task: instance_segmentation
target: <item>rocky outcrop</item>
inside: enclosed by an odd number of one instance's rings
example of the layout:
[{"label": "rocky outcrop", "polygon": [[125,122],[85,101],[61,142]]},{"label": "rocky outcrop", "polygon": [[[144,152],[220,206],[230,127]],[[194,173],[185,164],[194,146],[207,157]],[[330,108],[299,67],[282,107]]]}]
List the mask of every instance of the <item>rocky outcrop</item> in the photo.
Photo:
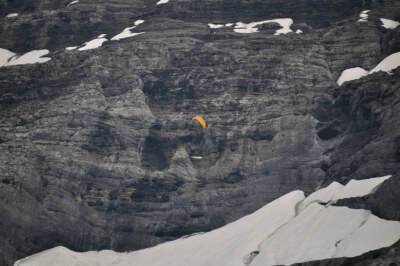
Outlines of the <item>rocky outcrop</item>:
[{"label": "rocky outcrop", "polygon": [[[1,213],[0,228],[1,262],[10,263],[17,259],[60,244],[77,251],[106,248],[121,251],[138,249],[194,232],[211,230],[251,212],[294,188],[310,192],[320,184],[398,173],[399,96],[398,91],[399,69],[392,75],[378,73],[338,86],[336,81],[342,70],[353,66],[372,67],[389,53],[399,50],[399,29],[388,31],[380,28],[379,16],[396,19],[389,3],[351,1],[301,1],[282,3],[271,1],[235,1],[228,4],[217,1],[175,1],[157,6],[155,1],[82,1],[68,7],[69,0],[55,4],[46,1],[26,2],[17,7],[3,1],[3,14],[18,12],[18,17],[1,19],[0,47],[22,54],[33,49],[50,49],[51,60],[43,64],[0,67],[0,185]],[[212,30],[206,23],[251,22],[277,18],[288,17],[293,18],[292,33],[275,36],[276,24],[263,24],[255,34],[236,34],[230,26]],[[138,19],[146,20],[134,30],[145,33],[131,38],[105,42],[101,48],[84,51],[65,51],[66,47],[80,45],[105,33],[108,40]],[[361,10],[371,9],[370,21],[361,25],[355,23]],[[208,126],[204,129],[190,119],[197,114],[204,117]],[[303,34],[294,33],[299,28]]]}]

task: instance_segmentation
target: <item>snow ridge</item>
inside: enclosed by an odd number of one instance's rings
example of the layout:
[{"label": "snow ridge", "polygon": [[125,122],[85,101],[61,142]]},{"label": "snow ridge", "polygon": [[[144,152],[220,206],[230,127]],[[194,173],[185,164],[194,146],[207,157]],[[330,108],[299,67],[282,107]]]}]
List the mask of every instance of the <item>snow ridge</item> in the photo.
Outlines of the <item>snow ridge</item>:
[{"label": "snow ridge", "polygon": [[28,64],[43,63],[48,61],[52,59],[49,57],[43,57],[43,56],[48,54],[49,50],[45,49],[41,50],[34,50],[26,53],[20,56],[8,50],[0,48],[0,67],[6,66],[19,65]]},{"label": "snow ridge", "polygon": [[364,76],[377,72],[382,71],[386,72],[390,74],[390,72],[400,66],[400,52],[399,52],[392,54],[387,57],[378,64],[375,68],[370,71],[369,72],[363,69],[358,67],[344,70],[341,75],[337,81],[337,85],[341,86],[344,82],[358,79]]}]

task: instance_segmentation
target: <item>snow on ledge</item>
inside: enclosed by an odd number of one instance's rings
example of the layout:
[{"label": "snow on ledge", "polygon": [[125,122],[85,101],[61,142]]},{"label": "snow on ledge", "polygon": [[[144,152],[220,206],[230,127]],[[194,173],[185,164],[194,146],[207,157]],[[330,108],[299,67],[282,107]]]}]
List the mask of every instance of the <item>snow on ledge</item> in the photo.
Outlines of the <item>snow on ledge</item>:
[{"label": "snow on ledge", "polygon": [[344,70],[341,75],[337,81],[337,83],[339,86],[343,84],[344,82],[358,79],[364,76],[368,75],[368,71],[364,70],[363,68],[357,67],[356,68],[352,68]]},{"label": "snow on ledge", "polygon": [[208,23],[208,25],[211,29],[215,29],[220,28],[225,26],[222,24],[218,24]]},{"label": "snow on ledge", "polygon": [[164,4],[168,3],[170,1],[168,0],[161,0],[157,2],[157,5]]},{"label": "snow on ledge", "polygon": [[360,16],[360,19],[356,22],[367,22],[368,20],[368,12],[371,10],[365,10],[361,12],[359,16]]},{"label": "snow on ledge", "polygon": [[261,25],[267,23],[278,23],[282,28],[276,31],[274,35],[276,35],[285,34],[293,31],[289,27],[293,24],[293,20],[289,18],[283,18],[285,19],[280,19],[268,20],[257,22],[248,23],[248,24],[240,22],[237,22],[235,26],[234,31],[238,33],[252,33],[259,32],[257,27],[255,26]]},{"label": "snow on ledge", "polygon": [[0,48],[0,67],[4,66],[20,65],[27,64],[44,63],[52,59],[49,57],[42,57],[50,52],[46,49],[40,50],[34,50],[26,53],[20,56],[19,56],[12,52],[5,49]]},{"label": "snow on ledge", "polygon": [[361,78],[361,77],[377,72],[381,71],[389,73],[393,70],[400,66],[400,52],[397,52],[387,57],[378,64],[375,68],[368,72],[367,71],[363,69],[358,67],[344,70],[341,75],[337,81],[337,83],[340,87],[344,82]]},{"label": "snow on ledge", "polygon": [[77,50],[81,51],[93,49],[100,47],[101,47],[104,42],[108,39],[101,37],[99,37],[104,35],[100,35],[98,38],[95,39],[88,42],[85,42],[83,47],[82,47]]},{"label": "snow on ledge", "polygon": [[6,16],[8,18],[17,17],[18,15],[18,13],[11,13]]},{"label": "snow on ledge", "polygon": [[397,21],[390,20],[388,19],[380,18],[380,22],[381,21],[383,25],[381,26],[387,29],[394,29],[400,25],[400,23]]},{"label": "snow on ledge", "polygon": [[6,49],[0,48],[0,67],[4,66],[6,64],[15,56],[16,56],[16,54]]},{"label": "snow on ledge", "polygon": [[369,74],[380,71],[389,72],[396,68],[400,66],[400,52],[397,52],[387,57],[383,60],[373,69],[369,72]]},{"label": "snow on ledge", "polygon": [[145,22],[145,20],[136,20],[134,24],[136,26],[137,26]]},{"label": "snow on ledge", "polygon": [[145,32],[133,33],[134,32],[130,32],[139,25],[145,22],[143,21],[145,20],[137,20],[136,22],[135,20],[134,26],[126,28],[120,33],[110,39],[113,40],[120,40],[126,38],[133,37],[142,34],[146,33]]},{"label": "snow on ledge", "polygon": [[73,5],[79,3],[79,0],[75,0],[75,1],[70,2],[67,6]]},{"label": "snow on ledge", "polygon": [[66,47],[66,50],[69,51],[74,50],[80,46],[74,46],[72,47]]}]

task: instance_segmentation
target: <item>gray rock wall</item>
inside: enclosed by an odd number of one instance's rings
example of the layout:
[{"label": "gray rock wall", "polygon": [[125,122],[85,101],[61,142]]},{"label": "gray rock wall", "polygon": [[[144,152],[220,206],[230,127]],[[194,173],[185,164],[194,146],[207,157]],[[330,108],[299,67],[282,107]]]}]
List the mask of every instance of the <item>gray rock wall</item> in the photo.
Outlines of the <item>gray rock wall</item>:
[{"label": "gray rock wall", "polygon": [[[336,80],[343,69],[359,66],[369,70],[391,53],[399,51],[399,29],[388,31],[380,27],[379,16],[395,19],[398,3],[349,1],[299,1],[293,2],[261,1],[237,1],[228,3],[217,1],[174,1],[157,7],[155,1],[82,1],[67,8],[68,1],[56,4],[40,1],[30,10],[27,2],[15,7],[9,2],[0,2],[8,13],[21,12],[17,18],[1,18],[0,47],[19,52],[46,48],[51,50],[51,61],[43,64],[0,67],[0,258],[2,263],[11,263],[17,259],[61,244],[74,250],[111,249],[122,251],[142,248],[198,231],[212,230],[251,212],[283,194],[296,189],[312,192],[317,186],[336,180],[343,183],[350,178],[364,178],[399,173],[399,69],[392,75],[378,73],[337,87]],[[233,32],[232,28],[210,29],[206,23],[251,22],[290,16],[294,21],[291,30],[301,29],[304,33],[275,36],[276,25],[268,24],[260,27],[260,33],[246,35]],[[85,51],[65,51],[65,47],[80,45],[106,32],[108,40],[138,19],[147,20],[134,31],[147,33],[132,38],[107,42],[101,48]],[[370,20],[364,24],[355,23],[361,10],[372,9]],[[199,114],[208,122],[205,130],[190,118]]]}]

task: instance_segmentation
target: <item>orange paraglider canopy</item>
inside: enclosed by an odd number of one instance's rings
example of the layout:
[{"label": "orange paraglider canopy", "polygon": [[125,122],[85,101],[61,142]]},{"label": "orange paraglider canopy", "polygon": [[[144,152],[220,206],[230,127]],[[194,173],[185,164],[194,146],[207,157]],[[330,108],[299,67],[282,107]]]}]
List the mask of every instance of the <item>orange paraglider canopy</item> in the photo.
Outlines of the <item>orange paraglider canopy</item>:
[{"label": "orange paraglider canopy", "polygon": [[203,128],[206,128],[206,124],[205,120],[201,117],[200,116],[196,116],[192,118],[192,120],[196,120],[201,124]]}]

